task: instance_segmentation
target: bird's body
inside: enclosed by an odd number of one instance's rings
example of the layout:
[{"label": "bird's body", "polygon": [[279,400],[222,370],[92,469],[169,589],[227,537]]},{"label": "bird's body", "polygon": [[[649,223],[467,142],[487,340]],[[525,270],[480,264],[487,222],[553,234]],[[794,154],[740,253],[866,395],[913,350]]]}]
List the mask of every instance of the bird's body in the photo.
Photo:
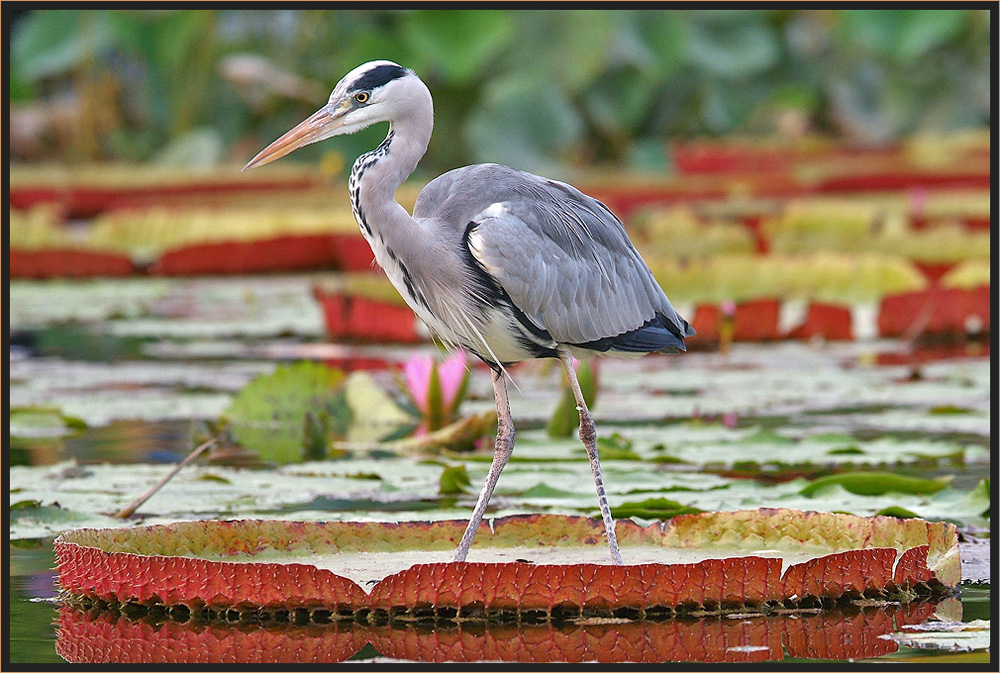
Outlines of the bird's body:
[{"label": "bird's body", "polygon": [[465,348],[493,367],[499,424],[495,459],[455,560],[464,560],[500,473],[513,448],[514,434],[504,382],[505,365],[537,357],[559,357],[563,362],[581,412],[581,435],[591,460],[613,559],[620,561],[597,459],[596,435],[572,369],[572,354],[594,353],[637,354],[684,351],[684,338],[693,334],[691,327],[677,314],[630,241],[622,224],[603,204],[566,184],[497,164],[479,164],[452,170],[431,181],[419,194],[412,216],[395,201],[394,194],[425,152],[433,125],[432,101],[425,85],[410,71],[389,61],[376,61],[358,67],[336,85],[328,105],[261,152],[247,167],[269,162],[301,146],[336,134],[352,132],[377,121],[390,121],[388,137],[376,149],[357,158],[348,187],[355,216],[380,265],[414,312],[442,341]]},{"label": "bird's body", "polygon": [[[398,249],[382,235],[362,229],[380,264],[412,309],[443,340],[466,348],[487,362],[507,364],[538,357],[557,357],[558,344],[570,345],[576,352],[642,353],[683,347],[683,324],[628,239],[621,224],[603,205],[568,185],[496,164],[480,164],[449,171],[427,185],[416,201],[411,227],[419,232],[417,245]],[[558,217],[563,212],[575,215],[571,220]],[[548,206],[538,206],[543,196]]]}]

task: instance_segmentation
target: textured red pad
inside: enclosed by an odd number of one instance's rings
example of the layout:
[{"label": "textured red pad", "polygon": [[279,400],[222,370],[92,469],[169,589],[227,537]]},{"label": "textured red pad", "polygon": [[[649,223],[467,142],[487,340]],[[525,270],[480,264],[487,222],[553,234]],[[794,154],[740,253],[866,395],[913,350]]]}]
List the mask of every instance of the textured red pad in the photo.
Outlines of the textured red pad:
[{"label": "textured red pad", "polygon": [[[70,594],[109,602],[235,609],[324,609],[333,611],[451,609],[485,613],[568,610],[585,614],[609,614],[618,609],[637,611],[641,617],[651,608],[714,611],[769,602],[848,597],[923,584],[956,585],[960,579],[956,529],[951,524],[775,509],[688,515],[643,528],[630,521],[619,521],[616,530],[626,555],[630,546],[702,548],[708,557],[698,562],[616,566],[599,564],[465,563],[417,564],[383,578],[369,593],[351,580],[309,564],[219,560],[235,554],[288,553],[307,561],[310,554],[356,551],[385,552],[449,548],[457,542],[465,525],[464,521],[389,523],[250,521],[205,521],[127,529],[84,529],[63,534],[54,543],[60,584]],[[533,515],[502,519],[482,528],[476,543],[482,547],[522,545],[591,545],[600,542],[600,521],[579,517]],[[782,570],[782,559],[753,556],[753,549],[820,550],[815,557]]]}]

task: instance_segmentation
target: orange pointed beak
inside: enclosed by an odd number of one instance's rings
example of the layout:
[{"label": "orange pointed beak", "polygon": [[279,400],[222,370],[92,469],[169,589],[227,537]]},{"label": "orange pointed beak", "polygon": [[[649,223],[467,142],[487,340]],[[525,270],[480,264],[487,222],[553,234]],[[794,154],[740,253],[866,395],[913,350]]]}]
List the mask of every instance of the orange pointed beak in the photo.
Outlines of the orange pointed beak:
[{"label": "orange pointed beak", "polygon": [[272,162],[300,148],[335,135],[335,131],[343,125],[343,114],[338,110],[332,111],[325,106],[266,147],[244,166],[243,171]]}]

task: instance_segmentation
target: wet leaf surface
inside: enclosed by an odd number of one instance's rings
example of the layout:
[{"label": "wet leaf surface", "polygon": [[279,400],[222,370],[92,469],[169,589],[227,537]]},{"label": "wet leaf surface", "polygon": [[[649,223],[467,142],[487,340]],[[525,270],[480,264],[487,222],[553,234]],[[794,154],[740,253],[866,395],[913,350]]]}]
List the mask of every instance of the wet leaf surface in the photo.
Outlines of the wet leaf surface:
[{"label": "wet leaf surface", "polygon": [[969,622],[953,622],[931,621],[903,627],[904,631],[881,636],[899,644],[910,648],[941,650],[949,652],[968,652],[978,650],[988,650],[991,646],[991,622],[984,620],[976,620]]}]

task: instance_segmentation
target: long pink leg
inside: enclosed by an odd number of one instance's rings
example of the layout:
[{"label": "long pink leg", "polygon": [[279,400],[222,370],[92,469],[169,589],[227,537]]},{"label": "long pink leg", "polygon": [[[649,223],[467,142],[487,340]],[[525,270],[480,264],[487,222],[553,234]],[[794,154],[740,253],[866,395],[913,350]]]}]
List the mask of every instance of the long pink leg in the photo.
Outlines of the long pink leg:
[{"label": "long pink leg", "polygon": [[465,560],[501,473],[513,452],[515,437],[515,431],[508,400],[505,380],[502,371],[494,369],[493,374],[493,384],[498,415],[498,429],[495,445],[494,457],[485,482],[467,527],[452,559],[457,562]]},{"label": "long pink leg", "polygon": [[578,381],[573,363],[573,357],[567,348],[560,348],[559,353],[572,391],[579,411],[580,423],[579,436],[587,451],[595,483],[600,509],[608,540],[612,562],[617,565],[622,565],[623,563],[616,537],[615,528],[607,498],[601,470],[596,442],[597,438],[596,427],[585,401]]}]

